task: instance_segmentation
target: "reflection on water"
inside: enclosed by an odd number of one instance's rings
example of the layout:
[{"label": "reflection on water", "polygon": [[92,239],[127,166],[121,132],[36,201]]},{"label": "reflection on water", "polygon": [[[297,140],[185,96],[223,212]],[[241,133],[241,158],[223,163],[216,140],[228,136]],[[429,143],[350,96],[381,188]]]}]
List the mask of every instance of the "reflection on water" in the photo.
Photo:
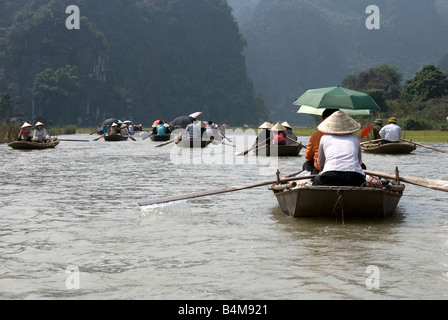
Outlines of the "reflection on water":
[{"label": "reflection on water", "polygon": [[[446,193],[408,184],[394,216],[387,219],[344,219],[344,225],[339,217],[323,219],[293,218],[283,215],[267,186],[164,204],[144,207],[137,205],[141,201],[275,179],[275,171],[278,167],[284,176],[299,171],[304,158],[258,159],[251,153],[239,160],[234,154],[245,150],[250,143],[234,138],[237,149],[227,145],[211,145],[200,153],[176,160],[171,156],[182,151],[173,144],[158,149],[150,139],[124,142],[62,142],[54,149],[23,152],[0,145],[1,168],[0,245],[0,299],[447,299],[448,207]],[[362,155],[369,170],[392,173],[398,165],[401,175],[448,180],[447,173],[438,171],[448,163],[447,155],[418,148],[414,154],[403,156]],[[79,277],[79,289],[72,288],[66,284],[69,277]],[[369,288],[366,283],[374,276],[379,276],[379,288]],[[88,135],[77,135],[69,139],[90,139]],[[298,137],[305,145],[309,137]],[[379,274],[372,274],[369,270],[377,270]],[[78,268],[78,275],[70,270]]]}]

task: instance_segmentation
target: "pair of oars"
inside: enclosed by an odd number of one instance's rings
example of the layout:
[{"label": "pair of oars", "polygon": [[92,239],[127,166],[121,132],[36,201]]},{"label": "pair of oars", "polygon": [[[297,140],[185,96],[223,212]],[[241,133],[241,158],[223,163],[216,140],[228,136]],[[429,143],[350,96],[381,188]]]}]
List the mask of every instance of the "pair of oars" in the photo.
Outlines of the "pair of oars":
[{"label": "pair of oars", "polygon": [[[272,180],[237,186],[230,186],[219,189],[200,192],[178,196],[169,197],[145,201],[139,203],[140,206],[144,206],[165,203],[201,197],[212,195],[225,193],[269,185],[281,183],[285,183],[292,181],[310,179],[316,177],[316,175],[310,175],[294,177],[303,171],[299,171],[282,179],[276,180]],[[419,186],[441,191],[448,192],[448,181],[438,180],[407,176],[399,176],[399,180],[405,182]],[[364,170],[365,173],[370,175],[388,179],[396,179],[395,175],[385,173],[367,170]]]}]

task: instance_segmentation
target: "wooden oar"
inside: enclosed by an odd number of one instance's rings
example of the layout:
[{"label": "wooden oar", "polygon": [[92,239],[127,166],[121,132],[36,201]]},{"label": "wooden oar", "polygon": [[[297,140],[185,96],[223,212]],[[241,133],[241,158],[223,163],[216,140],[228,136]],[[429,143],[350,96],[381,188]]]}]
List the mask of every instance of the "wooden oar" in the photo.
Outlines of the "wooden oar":
[{"label": "wooden oar", "polygon": [[444,150],[429,146],[414,142],[413,141],[401,138],[400,139],[400,140],[410,143],[420,146],[431,149],[437,151],[445,153],[447,153],[448,151]]},{"label": "wooden oar", "polygon": [[[246,155],[251,151],[256,148],[258,148],[258,144],[254,144],[250,149],[245,150],[245,151],[238,154],[236,155],[238,156],[242,155]],[[271,138],[269,138],[265,140],[260,143],[260,144],[265,143],[266,146],[266,141],[270,139]]]},{"label": "wooden oar", "polygon": [[158,145],[155,147],[161,147],[176,141],[177,142],[180,138],[181,137],[177,137],[175,138],[170,140],[164,143]]},{"label": "wooden oar", "polygon": [[104,138],[105,134],[102,134],[101,136],[93,140],[94,141],[96,141],[102,138]]},{"label": "wooden oar", "polygon": [[[144,206],[164,203],[177,201],[195,198],[224,193],[242,190],[252,188],[268,185],[276,184],[279,182],[276,180],[270,180],[272,181],[267,181],[250,184],[243,185],[239,186],[231,186],[218,189],[178,196],[169,197],[140,202],[139,205]],[[310,175],[294,178],[281,179],[279,183],[285,183],[289,181],[308,179],[315,177],[317,175]]]},{"label": "wooden oar", "polygon": [[361,145],[369,143],[373,143],[382,141],[385,139],[383,138],[379,139],[366,141],[360,143]]},{"label": "wooden oar", "polygon": [[225,134],[221,132],[219,133],[223,136],[222,137],[226,139],[230,142],[232,142],[232,140],[231,140],[224,135]]},{"label": "wooden oar", "polygon": [[82,140],[68,139],[57,139],[60,141],[67,141],[82,142],[90,142],[90,140]]},{"label": "wooden oar", "polygon": [[133,135],[128,134],[130,135],[128,135],[131,140],[135,141],[137,140],[133,137],[131,136]]},{"label": "wooden oar", "polygon": [[302,143],[295,140],[289,137],[286,137],[286,138],[295,143],[298,145],[302,145],[302,147],[303,147]]},{"label": "wooden oar", "polygon": [[143,137],[142,140],[145,140],[151,137],[154,133],[152,133],[148,135]]},{"label": "wooden oar", "polygon": [[[424,187],[432,189],[437,190],[448,192],[448,181],[438,180],[423,178],[407,176],[399,176],[399,180],[405,182]],[[395,175],[393,175],[381,172],[377,172],[368,170],[364,170],[365,173],[370,175],[375,176],[381,177],[389,179],[395,179]]]},{"label": "wooden oar", "polygon": [[291,178],[296,176],[305,171],[303,170],[300,171],[292,174],[291,174],[287,176],[284,177],[286,178]]}]

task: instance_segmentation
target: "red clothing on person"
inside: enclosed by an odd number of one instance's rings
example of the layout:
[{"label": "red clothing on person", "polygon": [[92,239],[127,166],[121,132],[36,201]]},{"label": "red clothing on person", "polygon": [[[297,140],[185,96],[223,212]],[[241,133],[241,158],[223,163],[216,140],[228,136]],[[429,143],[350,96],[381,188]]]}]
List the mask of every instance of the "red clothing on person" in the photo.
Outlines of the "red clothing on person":
[{"label": "red clothing on person", "polygon": [[286,145],[286,133],[283,131],[278,132],[274,131],[272,131],[272,140],[271,144],[274,145]]}]

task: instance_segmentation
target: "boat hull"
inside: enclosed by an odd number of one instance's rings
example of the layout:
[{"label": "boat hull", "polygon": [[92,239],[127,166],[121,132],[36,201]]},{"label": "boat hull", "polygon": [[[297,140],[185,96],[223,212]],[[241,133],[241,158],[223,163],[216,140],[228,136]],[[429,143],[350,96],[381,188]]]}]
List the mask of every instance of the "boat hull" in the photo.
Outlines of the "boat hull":
[{"label": "boat hull", "polygon": [[105,135],[104,137],[105,141],[124,141],[128,140],[128,136],[116,135]]},{"label": "boat hull", "polygon": [[177,146],[184,148],[204,148],[208,146],[212,141],[208,140],[192,139],[184,139],[177,143]]},{"label": "boat hull", "polygon": [[8,146],[14,149],[20,149],[24,150],[39,149],[53,148],[57,146],[59,144],[59,140],[53,140],[50,142],[35,142],[25,141],[21,140],[23,141],[15,141],[8,143]]},{"label": "boat hull", "polygon": [[152,141],[158,142],[162,142],[170,140],[171,136],[172,135],[154,135],[150,136],[150,138]]},{"label": "boat hull", "polygon": [[[389,191],[384,189],[374,188],[346,187],[334,186],[306,186],[286,191],[273,191],[282,210],[287,215],[295,217],[330,217],[339,216],[361,218],[385,218],[393,215],[402,195],[402,191]],[[401,185],[403,190],[405,185]]]},{"label": "boat hull", "polygon": [[259,156],[283,157],[294,156],[298,156],[302,148],[302,145],[271,145],[266,147],[262,146],[256,150],[256,155]]},{"label": "boat hull", "polygon": [[392,143],[382,144],[380,145],[372,143],[373,144],[366,144],[361,147],[364,152],[378,154],[408,154],[417,149],[415,144],[405,143]]}]

